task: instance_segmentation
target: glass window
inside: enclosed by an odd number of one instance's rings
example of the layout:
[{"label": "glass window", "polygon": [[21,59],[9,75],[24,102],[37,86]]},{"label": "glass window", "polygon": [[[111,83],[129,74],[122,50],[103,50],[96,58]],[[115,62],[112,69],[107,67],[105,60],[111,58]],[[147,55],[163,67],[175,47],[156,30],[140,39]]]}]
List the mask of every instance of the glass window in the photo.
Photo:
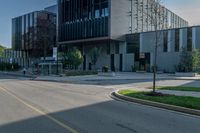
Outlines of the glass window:
[{"label": "glass window", "polygon": [[105,9],[102,9],[101,16],[102,17],[106,16],[105,15]]},{"label": "glass window", "polygon": [[24,16],[22,16],[22,34],[24,34]]},{"label": "glass window", "polygon": [[188,51],[192,51],[192,28],[191,27],[187,29],[187,49]]},{"label": "glass window", "polygon": [[30,17],[30,27],[34,26],[33,25],[33,14],[31,12]]},{"label": "glass window", "polygon": [[110,42],[110,40],[107,45],[107,54],[110,54],[111,49]]},{"label": "glass window", "polygon": [[29,24],[29,15],[26,15],[26,34],[28,32]]},{"label": "glass window", "polygon": [[180,42],[179,35],[179,29],[176,29],[175,32],[175,52],[179,52],[179,40]]},{"label": "glass window", "polygon": [[139,53],[140,39],[140,35],[139,34],[135,34],[130,38],[134,38],[132,39],[130,39],[132,40],[128,42],[127,45],[127,53]]},{"label": "glass window", "polygon": [[108,8],[103,9],[105,10],[105,16],[109,16],[109,12]]},{"label": "glass window", "polygon": [[162,51],[167,52],[168,50],[168,31],[164,31],[164,47],[163,45],[164,50]]},{"label": "glass window", "polygon": [[95,10],[95,18],[99,18],[100,16],[100,11],[99,10]]},{"label": "glass window", "polygon": [[119,42],[115,42],[115,54],[119,54]]}]

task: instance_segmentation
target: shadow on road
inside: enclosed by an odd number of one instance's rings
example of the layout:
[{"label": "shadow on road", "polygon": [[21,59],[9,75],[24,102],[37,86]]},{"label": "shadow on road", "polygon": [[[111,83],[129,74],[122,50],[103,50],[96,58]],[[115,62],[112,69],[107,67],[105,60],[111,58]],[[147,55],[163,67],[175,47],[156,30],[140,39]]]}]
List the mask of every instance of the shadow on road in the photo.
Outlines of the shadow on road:
[{"label": "shadow on road", "polygon": [[[185,133],[191,132],[195,133],[199,132],[200,128],[199,129],[200,120],[196,118],[189,117],[185,118],[187,116],[179,116],[175,113],[171,113],[161,110],[156,110],[155,109],[153,113],[152,110],[143,111],[147,108],[137,105],[135,106],[127,105],[133,107],[128,109],[126,104],[122,103],[118,101],[110,100],[112,101],[108,101],[91,105],[85,106],[53,113],[47,114],[50,116],[71,127],[75,129],[81,133],[143,133],[148,132],[161,133],[165,133],[164,131],[168,132]],[[66,130],[50,120],[44,116],[40,116],[3,125],[0,125],[0,133],[66,133]],[[177,125],[175,126],[168,126],[170,125]]]},{"label": "shadow on road", "polygon": [[[123,118],[122,117],[122,122],[118,121],[119,120],[117,117],[121,115],[121,111],[122,110],[118,111],[118,106],[116,102],[117,101],[106,101],[108,102],[99,103],[92,105],[76,108],[62,111],[48,114],[48,115],[73,128],[82,133],[102,133],[111,132],[120,133],[124,132],[128,133],[128,132],[132,133],[136,131],[127,125],[123,125],[126,124],[123,122],[128,122],[132,123],[134,116],[135,115],[130,112],[126,112],[129,117]],[[52,121],[45,116],[39,116],[37,117],[36,117],[11,123],[3,125],[0,125],[0,133],[66,133],[67,131],[62,127]],[[108,114],[111,110],[115,110],[112,114]],[[116,118],[116,120],[112,119]],[[125,121],[123,120],[126,119]]]},{"label": "shadow on road", "polygon": [[189,82],[191,83],[186,83],[181,86],[195,87],[200,87],[200,80],[196,80],[194,81]]}]

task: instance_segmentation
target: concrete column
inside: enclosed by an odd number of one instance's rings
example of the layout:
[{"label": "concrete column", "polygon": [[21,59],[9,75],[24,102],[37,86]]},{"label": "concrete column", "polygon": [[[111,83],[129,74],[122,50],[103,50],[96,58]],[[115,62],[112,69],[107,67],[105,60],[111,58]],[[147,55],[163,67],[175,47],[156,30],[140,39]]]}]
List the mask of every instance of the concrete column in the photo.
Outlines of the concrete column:
[{"label": "concrete column", "polygon": [[192,30],[192,47],[193,49],[198,47],[195,46],[197,45],[196,42],[197,44],[196,40],[197,36],[196,31],[196,27],[193,27]]},{"label": "concrete column", "polygon": [[142,52],[143,48],[143,34],[140,34],[140,54]]},{"label": "concrete column", "polygon": [[172,40],[170,39],[172,39],[171,35],[172,37],[172,31],[170,29],[168,32],[168,52],[172,52],[171,51]]},{"label": "concrete column", "polygon": [[180,35],[179,36],[180,40],[179,44],[179,48],[180,50],[183,46],[183,29],[180,29]]}]

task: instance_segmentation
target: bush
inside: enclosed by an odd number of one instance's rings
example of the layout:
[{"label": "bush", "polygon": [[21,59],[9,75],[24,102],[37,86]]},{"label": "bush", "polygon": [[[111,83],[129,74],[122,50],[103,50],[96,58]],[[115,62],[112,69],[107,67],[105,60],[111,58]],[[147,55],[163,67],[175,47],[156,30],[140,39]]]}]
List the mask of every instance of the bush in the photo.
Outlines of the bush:
[{"label": "bush", "polygon": [[12,64],[4,62],[1,62],[0,65],[0,71],[15,71],[19,70],[20,66],[16,63],[12,63]]},{"label": "bush", "polygon": [[135,64],[136,65],[132,66],[131,67],[132,72],[136,72],[139,71],[139,63],[135,63]]},{"label": "bush", "polygon": [[92,65],[96,66],[96,64],[98,60],[99,56],[100,57],[102,49],[101,51],[101,48],[100,48],[95,47],[91,49],[89,53],[89,54],[91,61]]},{"label": "bush", "polygon": [[102,67],[102,72],[108,72],[109,68],[107,65],[106,65]]},{"label": "bush", "polygon": [[78,67],[79,66],[83,63],[83,57],[80,50],[76,49],[77,48],[72,48],[67,54],[67,64],[68,64],[72,65],[76,70]]},{"label": "bush", "polygon": [[68,76],[78,76],[91,75],[96,75],[99,73],[96,71],[65,71],[65,75]]},{"label": "bush", "polygon": [[[154,72],[154,66],[151,66],[151,71]],[[158,70],[158,66],[155,66],[156,73]]]},{"label": "bush", "polygon": [[196,72],[197,67],[198,69],[199,61],[199,53],[197,49],[193,49],[193,51],[191,52],[186,50],[188,49],[184,48],[183,48],[180,55],[180,62],[176,68],[177,71],[180,72]]}]

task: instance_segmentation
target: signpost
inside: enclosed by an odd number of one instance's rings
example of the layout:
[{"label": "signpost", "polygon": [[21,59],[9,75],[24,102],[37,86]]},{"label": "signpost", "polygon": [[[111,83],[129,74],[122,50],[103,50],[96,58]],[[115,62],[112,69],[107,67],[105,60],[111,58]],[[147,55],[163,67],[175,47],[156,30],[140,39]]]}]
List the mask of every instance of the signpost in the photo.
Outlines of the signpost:
[{"label": "signpost", "polygon": [[140,58],[141,59],[145,59],[145,53],[140,53],[139,59]]},{"label": "signpost", "polygon": [[58,49],[59,48],[55,47],[53,49],[53,57],[55,60],[56,61],[57,61],[57,57]]},{"label": "signpost", "polygon": [[10,58],[10,64],[14,63],[13,62],[13,58]]},{"label": "signpost", "polygon": [[13,63],[13,58],[10,58],[10,64],[12,64],[12,69],[13,71],[14,67],[12,63]]}]

